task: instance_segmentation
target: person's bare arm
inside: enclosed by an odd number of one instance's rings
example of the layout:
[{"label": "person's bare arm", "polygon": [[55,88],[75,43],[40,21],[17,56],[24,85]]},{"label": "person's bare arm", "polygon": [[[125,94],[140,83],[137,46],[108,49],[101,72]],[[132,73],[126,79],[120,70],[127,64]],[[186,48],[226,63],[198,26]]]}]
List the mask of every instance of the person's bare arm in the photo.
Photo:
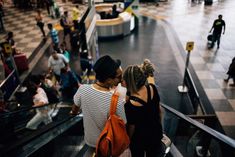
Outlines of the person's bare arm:
[{"label": "person's bare arm", "polygon": [[75,105],[73,105],[71,110],[70,113],[71,114],[73,115],[76,114],[80,113],[80,107],[79,107]]},{"label": "person's bare arm", "polygon": [[35,101],[33,107],[37,107],[45,105],[45,103],[41,101],[37,101],[36,103]]},{"label": "person's bare arm", "polygon": [[224,22],[223,33],[224,34],[225,34],[226,24]]},{"label": "person's bare arm", "polygon": [[211,32],[212,31],[214,27],[215,21],[214,21],[212,26],[209,32]]}]

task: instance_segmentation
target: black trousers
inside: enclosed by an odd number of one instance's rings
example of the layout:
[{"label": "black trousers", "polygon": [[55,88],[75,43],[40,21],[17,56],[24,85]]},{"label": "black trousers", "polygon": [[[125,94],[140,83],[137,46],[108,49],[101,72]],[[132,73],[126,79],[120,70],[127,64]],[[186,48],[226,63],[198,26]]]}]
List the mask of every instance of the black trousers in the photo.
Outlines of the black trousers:
[{"label": "black trousers", "polygon": [[47,36],[45,34],[44,27],[44,23],[42,22],[37,22],[37,25],[40,29],[44,37]]}]

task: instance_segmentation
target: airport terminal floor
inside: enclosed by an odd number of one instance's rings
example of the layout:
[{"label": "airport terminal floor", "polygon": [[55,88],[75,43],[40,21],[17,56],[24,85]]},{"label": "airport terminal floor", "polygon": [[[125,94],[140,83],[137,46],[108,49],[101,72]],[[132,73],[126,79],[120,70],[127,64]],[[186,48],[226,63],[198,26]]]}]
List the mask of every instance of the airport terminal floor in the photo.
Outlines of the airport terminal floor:
[{"label": "airport terminal floor", "polygon": [[[209,112],[216,115],[225,134],[235,140],[235,88],[228,85],[233,83],[231,78],[228,83],[223,81],[227,77],[226,73],[231,62],[235,55],[235,24],[234,20],[235,16],[234,10],[235,6],[235,1],[231,0],[214,0],[213,4],[208,6],[204,5],[204,1],[196,0],[192,2],[189,0],[169,0],[165,2],[159,2],[159,7],[152,3],[140,3],[139,14],[139,25],[137,29],[127,36],[118,39],[98,41],[99,56],[108,54],[115,58],[121,59],[123,69],[131,64],[141,64],[145,58],[149,59],[157,66],[157,72],[155,76],[156,84],[161,98],[161,102],[187,115],[193,114],[193,106],[190,105],[190,101],[187,95],[178,92],[177,86],[182,85],[187,52],[185,49],[187,41],[194,41],[194,48],[190,53],[190,58],[189,69],[195,84],[197,86],[199,95],[203,102],[209,106]],[[35,11],[23,11],[12,7],[10,3],[6,3],[4,8],[6,13],[3,19],[6,31],[13,31],[15,34],[15,40],[17,44],[17,48],[21,49],[29,58],[33,56],[34,49],[41,43],[42,39],[39,29],[36,27],[34,19]],[[207,37],[214,21],[221,13],[226,23],[226,29],[225,34],[221,36],[221,44],[219,49],[216,49],[216,45],[213,49],[207,49]],[[51,49],[47,49],[33,71],[35,73],[43,71],[47,64],[47,59]],[[58,0],[58,5],[71,10],[72,2],[63,3]],[[45,22],[51,21],[53,23],[58,23],[58,20],[45,16]],[[76,69],[77,63],[76,57],[74,57],[72,66]],[[81,10],[85,10],[87,4],[79,6]],[[170,124],[165,126],[165,130],[169,129]],[[1,41],[5,34],[0,34]],[[46,9],[42,12],[46,15]],[[18,17],[16,21],[14,16]],[[51,39],[47,38],[47,42]],[[167,122],[167,116],[165,122]]]}]

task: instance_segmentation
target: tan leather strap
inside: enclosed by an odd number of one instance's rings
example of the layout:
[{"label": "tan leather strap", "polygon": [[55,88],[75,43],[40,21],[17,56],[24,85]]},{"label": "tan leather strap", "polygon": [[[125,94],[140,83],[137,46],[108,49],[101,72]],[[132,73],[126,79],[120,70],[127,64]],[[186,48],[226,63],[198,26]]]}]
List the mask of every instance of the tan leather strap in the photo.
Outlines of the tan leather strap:
[{"label": "tan leather strap", "polygon": [[110,107],[110,115],[115,115],[116,113],[117,106],[118,102],[119,95],[115,93],[112,95]]}]

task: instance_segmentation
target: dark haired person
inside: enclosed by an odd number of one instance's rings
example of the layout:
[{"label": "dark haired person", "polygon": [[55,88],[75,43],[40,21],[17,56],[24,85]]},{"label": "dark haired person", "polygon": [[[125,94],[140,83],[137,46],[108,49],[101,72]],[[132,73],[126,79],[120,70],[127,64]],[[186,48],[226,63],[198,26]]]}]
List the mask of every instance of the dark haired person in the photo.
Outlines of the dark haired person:
[{"label": "dark haired person", "polygon": [[127,121],[127,131],[131,140],[130,147],[132,157],[164,157],[164,146],[161,141],[163,135],[161,122],[160,107],[159,103],[160,99],[158,92],[156,88],[153,84],[146,84],[147,80],[147,77],[141,67],[136,65],[128,66],[124,72],[123,79],[123,86],[126,87],[129,94],[128,99],[125,105],[125,110]]},{"label": "dark haired person", "polygon": [[5,31],[3,20],[4,12],[3,8],[3,4],[2,0],[0,0],[0,33]]},{"label": "dark haired person", "polygon": [[55,75],[56,79],[59,82],[60,81],[61,69],[66,67],[67,68],[69,63],[68,59],[62,54],[57,53],[57,51],[53,51],[51,55],[48,60],[48,69],[49,73],[53,73]]},{"label": "dark haired person", "polygon": [[[1,45],[1,58],[4,68],[5,77],[7,77],[14,69],[14,67],[11,60],[10,54],[14,55],[13,56],[17,54],[15,43],[14,36],[13,32],[9,31],[11,32],[8,32],[5,38],[6,38],[6,42],[3,42]],[[11,51],[13,53],[9,53],[9,51],[10,49],[6,48],[5,49],[5,44],[10,46],[11,47]]]},{"label": "dark haired person", "polygon": [[44,25],[43,18],[41,11],[42,10],[37,10],[37,15],[35,16],[36,24],[40,29],[43,35],[43,37],[47,37],[46,36],[44,29]]},{"label": "dark haired person", "polygon": [[64,33],[63,40],[65,41],[66,36],[69,35],[70,35],[71,31],[71,27],[72,25],[69,19],[68,12],[69,11],[64,11],[64,13],[60,20],[60,23],[63,28]]},{"label": "dark haired person", "polygon": [[74,5],[76,6],[72,8],[72,21],[78,21],[79,19],[80,14],[79,10],[79,6],[78,5]]},{"label": "dark haired person", "polygon": [[74,73],[76,72],[70,71],[72,70],[67,68],[67,67],[65,67],[61,69],[60,82],[60,89],[62,96],[62,100],[66,102],[73,102],[73,97],[80,85],[80,82],[78,76]]},{"label": "dark haired person", "polygon": [[47,25],[50,32],[48,33],[50,34],[53,45],[54,50],[59,51],[59,47],[58,49],[59,43],[59,38],[57,30],[54,28],[53,29],[53,25],[50,23]]},{"label": "dark haired person", "polygon": [[222,31],[223,28],[223,35],[225,32],[225,27],[226,27],[225,22],[222,18],[222,15],[220,15],[217,17],[219,18],[214,21],[211,29],[210,32],[213,30],[212,39],[212,43],[210,48],[213,48],[215,42],[217,41],[217,49],[219,49],[220,45],[220,39]]},{"label": "dark haired person", "polygon": [[117,5],[113,5],[112,8],[112,18],[117,18],[120,12],[118,11],[117,10]]},{"label": "dark haired person", "polygon": [[228,82],[231,77],[233,80],[233,84],[230,84],[230,86],[235,87],[235,56],[232,60],[232,61],[227,72],[228,77],[226,77],[228,78],[223,80],[226,82]]},{"label": "dark haired person", "polygon": [[52,122],[52,118],[51,118],[48,106],[46,106],[43,105],[47,105],[49,102],[48,103],[48,98],[45,92],[42,88],[35,85],[33,85],[28,88],[28,89],[30,93],[33,97],[33,107],[37,107],[41,106],[45,106],[40,108],[38,108],[36,110],[36,115],[27,123],[26,127],[27,129],[36,130],[38,127],[42,122],[46,125]]},{"label": "dark haired person", "polygon": [[14,33],[10,31],[10,32],[7,33],[6,40],[11,46],[12,50],[12,54],[15,55],[16,53],[16,46],[14,38]]},{"label": "dark haired person", "polygon": [[[113,92],[113,88],[118,85],[121,81],[122,77],[122,71],[120,65],[121,64],[120,60],[115,60],[107,55],[102,57],[97,60],[94,66],[94,70],[96,75],[96,79],[97,81],[93,84],[85,84],[80,86],[74,97],[74,105],[71,113],[77,113],[79,108],[83,109],[82,110],[84,123],[84,131],[85,135],[84,139],[87,145],[90,146],[90,149],[85,156],[92,156],[91,154],[95,151],[96,143],[99,136],[104,127],[109,111],[111,99]],[[124,100],[119,97],[117,108],[117,114],[125,120],[126,120],[124,110]]]}]

